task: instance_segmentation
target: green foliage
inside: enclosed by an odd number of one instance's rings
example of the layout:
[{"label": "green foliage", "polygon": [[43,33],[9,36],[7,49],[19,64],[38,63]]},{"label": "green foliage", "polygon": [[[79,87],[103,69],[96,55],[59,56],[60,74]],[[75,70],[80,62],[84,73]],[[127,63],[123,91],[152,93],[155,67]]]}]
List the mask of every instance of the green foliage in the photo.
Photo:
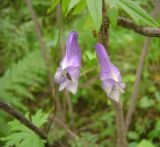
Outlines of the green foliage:
[{"label": "green foliage", "polygon": [[51,4],[50,8],[48,8],[47,12],[48,14],[52,12],[58,4],[60,1],[61,0],[52,0],[52,4]]},{"label": "green foliage", "polygon": [[85,9],[86,5],[86,0],[80,0],[80,1],[73,11],[73,14],[76,15],[80,13],[81,11]]},{"label": "green foliage", "polygon": [[25,57],[16,64],[11,67],[7,70],[2,78],[0,78],[0,98],[4,100],[9,103],[13,104],[14,106],[19,107],[23,109],[26,107],[22,104],[23,98],[28,98],[32,100],[34,100],[34,98],[30,91],[32,91],[30,89],[36,90],[36,88],[40,88],[40,85],[44,84],[47,75],[47,71],[45,65],[45,64],[39,51],[34,51],[27,56]]},{"label": "green foliage", "polygon": [[80,138],[76,138],[75,141],[72,142],[71,147],[86,147],[84,146],[91,147],[98,147],[98,145],[96,145],[97,137],[96,136],[91,134],[92,133],[86,133],[88,132],[84,133],[81,133]]},{"label": "green foliage", "polygon": [[156,20],[152,19],[154,18],[152,17],[145,11],[140,7],[130,0],[118,0],[117,2],[120,7],[138,24],[144,24],[150,26],[155,26],[155,27],[159,26],[159,25]]},{"label": "green foliage", "polygon": [[98,29],[99,31],[102,21],[102,0],[86,0],[87,6],[90,14],[92,18],[94,23],[95,23],[97,31]]},{"label": "green foliage", "polygon": [[147,109],[155,105],[155,101],[152,99],[146,96],[142,97],[139,103],[139,107],[145,109]]},{"label": "green foliage", "polygon": [[[64,125],[79,136],[74,140],[67,129],[53,121],[49,133],[48,139],[50,144],[54,143],[54,146],[60,146],[60,144],[67,146],[84,146],[112,147],[116,146],[116,135],[115,114],[112,105],[108,100],[105,93],[102,89],[99,74],[99,69],[94,48],[97,38],[92,35],[92,31],[98,28],[98,21],[95,22],[99,14],[95,10],[98,5],[94,6],[94,1],[90,1],[91,5],[89,7],[86,0],[75,1],[67,0],[53,0],[51,6],[48,1],[36,0],[32,0],[33,7],[37,13],[37,17],[43,32],[43,37],[46,44],[47,51],[51,48],[51,53],[47,55],[51,58],[49,67],[54,71],[54,67],[59,66],[59,63],[62,58],[66,39],[70,31],[77,31],[79,35],[78,40],[82,53],[82,59],[81,76],[79,80],[79,85],[77,95],[70,94],[71,102],[73,109],[74,123],[70,122],[70,115],[68,107],[68,100],[63,92],[58,92],[57,83],[51,94],[48,84],[47,71],[42,57],[39,51],[39,44],[35,36],[33,23],[29,12],[23,0],[9,1],[11,0],[4,0],[0,6],[0,22],[1,20],[0,29],[1,36],[0,39],[0,51],[1,55],[0,62],[0,98],[16,107],[17,110],[26,109],[31,112],[35,111],[40,108],[44,108],[45,111],[49,110],[56,105],[53,98],[57,98],[59,104],[56,110],[56,116],[62,118]],[[128,107],[131,94],[132,94],[136,71],[140,55],[144,41],[144,37],[126,29],[118,27],[115,27],[117,22],[117,17],[123,15],[128,16],[139,24],[149,26],[155,26],[157,23],[145,14],[154,10],[150,0],[134,0],[130,1],[106,0],[107,12],[111,23],[109,33],[109,52],[111,60],[120,70],[126,85],[125,92],[122,97],[124,111],[127,112]],[[129,144],[129,147],[135,147],[139,144],[144,147],[148,145],[159,147],[160,125],[159,112],[160,114],[160,94],[159,90],[160,84],[159,68],[160,62],[160,54],[159,49],[160,43],[159,38],[153,38],[149,47],[145,60],[145,64],[138,95],[136,109],[130,129],[127,135]],[[17,140],[17,146],[28,147],[35,143],[38,146],[44,146],[44,142],[41,140],[32,132],[27,131],[27,128],[10,132],[9,128],[14,127],[8,127],[7,123],[11,118],[5,113],[0,112],[0,136],[7,136],[0,144],[2,147],[9,142],[15,144]],[[63,15],[61,19],[57,18],[60,12],[55,10],[58,5],[61,6]],[[38,122],[37,126],[41,125],[45,119],[40,122],[38,117],[31,120]],[[17,128],[23,128],[21,124],[13,121]],[[145,10],[139,10],[140,5]],[[48,15],[46,13],[48,7],[48,13],[53,13]],[[93,10],[88,8],[93,6]],[[47,130],[46,125],[43,130]]]},{"label": "green foliage", "polygon": [[139,147],[155,147],[154,144],[153,144],[149,141],[145,139],[144,139],[136,146]]},{"label": "green foliage", "polygon": [[[81,1],[79,0],[71,0],[68,7],[67,13],[73,8]],[[66,15],[67,15],[67,14],[66,13]]]},{"label": "green foliage", "polygon": [[117,25],[118,15],[118,11],[117,0],[111,0],[113,1],[107,0],[106,1],[106,3],[108,7],[107,10],[107,12],[111,25],[116,26]]},{"label": "green foliage", "polygon": [[[6,137],[4,137],[0,139],[1,141],[5,141],[5,143],[4,147],[9,147],[13,146],[18,147],[44,147],[45,141],[41,139],[33,132],[25,126],[22,124],[17,120],[14,120],[10,122],[9,121],[8,125],[11,130],[11,134]],[[44,113],[40,110],[38,110],[35,115],[31,116],[31,122],[38,127],[40,127],[47,122],[48,118],[47,120],[49,114],[48,113]],[[29,115],[28,113],[24,116],[28,119],[29,119]]]}]

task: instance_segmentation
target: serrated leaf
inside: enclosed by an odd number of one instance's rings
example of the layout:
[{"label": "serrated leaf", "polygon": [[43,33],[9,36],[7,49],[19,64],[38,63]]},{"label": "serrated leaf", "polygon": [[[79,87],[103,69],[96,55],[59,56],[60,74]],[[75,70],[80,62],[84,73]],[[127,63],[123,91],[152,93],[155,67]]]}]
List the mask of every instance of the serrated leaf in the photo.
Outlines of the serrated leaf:
[{"label": "serrated leaf", "polygon": [[47,119],[49,115],[49,113],[44,114],[44,112],[43,114],[41,110],[39,110],[35,115],[31,117],[33,124],[34,124],[39,127],[48,121],[47,120]]},{"label": "serrated leaf", "polygon": [[[28,128],[22,124],[17,120],[14,120],[8,123],[9,128],[10,126],[11,131],[11,135],[9,135],[6,137],[4,137],[0,138],[0,140],[5,142],[5,146],[3,147],[9,147],[13,146],[20,147],[44,147],[44,145],[45,141],[39,138],[39,136],[33,132]],[[32,119],[32,123],[33,123],[38,127],[44,124],[47,120],[49,114],[47,113],[43,113],[40,109],[36,114],[31,117]],[[26,113],[25,117],[28,119],[29,119],[29,113]]]},{"label": "serrated leaf", "polygon": [[102,0],[86,0],[87,6],[90,14],[92,18],[94,23],[95,23],[97,31],[98,30],[99,30],[101,26],[102,20]]}]

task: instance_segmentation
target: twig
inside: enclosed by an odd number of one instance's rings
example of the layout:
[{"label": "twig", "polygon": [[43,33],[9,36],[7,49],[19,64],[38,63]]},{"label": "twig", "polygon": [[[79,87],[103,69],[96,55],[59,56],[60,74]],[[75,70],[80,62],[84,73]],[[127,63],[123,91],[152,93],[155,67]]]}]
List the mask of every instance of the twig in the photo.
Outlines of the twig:
[{"label": "twig", "polygon": [[66,89],[64,92],[65,97],[67,101],[68,108],[70,116],[71,121],[70,122],[72,126],[74,123],[74,115],[73,108],[70,95],[68,91]]},{"label": "twig", "polygon": [[30,0],[24,0],[24,1],[26,4],[28,8],[31,15],[33,21],[36,34],[37,39],[38,39],[41,51],[44,58],[46,61],[47,56],[46,58],[47,54],[46,56],[45,44],[43,40],[40,26],[38,21],[37,18],[36,14],[33,8],[32,4]]},{"label": "twig", "polygon": [[151,38],[146,38],[144,44],[141,55],[140,57],[138,66],[136,74],[136,79],[134,84],[133,91],[131,96],[131,100],[128,111],[126,117],[126,122],[125,120],[126,128],[126,132],[127,132],[132,120],[132,116],[135,110],[135,109],[137,98],[138,93],[139,89],[139,85],[141,78],[142,73],[144,64],[144,60],[147,53],[147,51],[149,47],[150,41],[151,43]]},{"label": "twig", "polygon": [[4,102],[2,101],[0,101],[0,109],[4,111],[10,115],[14,117],[18,120],[24,125],[34,132],[42,139],[43,139],[47,140],[47,136],[37,127],[30,121],[27,119],[19,112],[15,109]]},{"label": "twig", "polygon": [[[134,84],[133,91],[131,96],[131,100],[128,111],[127,113],[125,122],[126,126],[126,133],[128,130],[132,120],[133,114],[135,110],[137,99],[139,89],[139,85],[141,80],[141,76],[143,71],[144,62],[146,55],[148,51],[149,45],[151,41],[151,38],[146,38],[144,42],[144,44],[141,54],[140,59],[139,57],[139,62],[138,67],[136,73],[136,79]],[[155,0],[154,2],[155,8],[152,14],[155,19],[157,17],[160,6],[160,2],[159,0]]]},{"label": "twig", "polygon": [[79,86],[79,88],[86,88],[95,83],[99,78],[98,74],[97,76],[95,76],[92,78],[87,80],[87,82],[83,83],[82,82]]},{"label": "twig", "polygon": [[122,17],[119,17],[118,20],[118,25],[122,27],[127,29],[132,30],[135,32],[145,36],[152,37],[160,37],[160,28],[149,27],[139,26],[133,22],[129,20]]},{"label": "twig", "polygon": [[[126,137],[125,128],[123,127],[125,127],[124,123],[123,110],[121,104],[111,100],[114,108],[115,109],[116,117],[116,121],[117,137],[117,147],[127,147],[128,145]],[[101,29],[99,33],[99,39],[104,46],[107,50],[107,52],[109,51],[108,47],[109,41],[108,37],[109,33],[109,21],[106,14],[105,1],[103,0],[102,19],[102,24]]]},{"label": "twig", "polygon": [[68,134],[74,139],[79,138],[78,135],[77,135],[69,129],[67,125],[61,121],[58,117],[55,117],[54,121],[55,119],[55,123],[56,122],[67,131]]}]

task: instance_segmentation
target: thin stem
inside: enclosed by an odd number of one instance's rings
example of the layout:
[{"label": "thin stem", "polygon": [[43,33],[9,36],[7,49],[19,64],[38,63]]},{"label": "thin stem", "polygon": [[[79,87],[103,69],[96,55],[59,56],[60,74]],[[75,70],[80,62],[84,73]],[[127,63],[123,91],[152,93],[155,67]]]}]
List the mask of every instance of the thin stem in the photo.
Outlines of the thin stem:
[{"label": "thin stem", "polygon": [[137,99],[139,88],[140,80],[141,82],[141,77],[143,69],[145,57],[147,53],[149,47],[150,41],[151,43],[151,38],[146,38],[144,44],[141,55],[140,57],[138,66],[136,74],[136,79],[134,84],[133,91],[131,96],[131,100],[130,104],[126,117],[126,123],[125,121],[126,126],[126,130],[127,132],[131,123],[133,114],[135,110]]},{"label": "thin stem", "polygon": [[72,126],[74,123],[74,115],[73,108],[70,95],[68,91],[65,90],[65,97],[67,101],[69,111],[71,122],[70,120]]},{"label": "thin stem", "polygon": [[111,100],[116,113],[116,121],[117,135],[117,147],[126,147],[128,146],[126,136],[124,118],[123,114],[123,110],[121,104],[116,102],[112,100]]},{"label": "thin stem", "polygon": [[34,132],[42,139],[43,139],[47,140],[47,136],[37,127],[30,121],[26,118],[23,116],[25,115],[23,115],[15,109],[4,102],[2,101],[0,101],[0,109],[4,111],[18,120],[24,125]]},{"label": "thin stem", "polygon": [[[130,126],[133,116],[136,106],[137,98],[139,90],[139,85],[140,83],[143,70],[145,58],[148,51],[150,42],[151,42],[151,38],[145,38],[144,44],[143,47],[140,58],[139,57],[139,62],[138,67],[136,73],[136,79],[134,84],[133,91],[131,96],[131,100],[128,111],[127,113],[125,122],[126,126],[126,132],[127,132]],[[156,18],[158,14],[160,6],[160,2],[159,0],[155,0],[153,1],[155,8],[152,13],[153,17]]]}]

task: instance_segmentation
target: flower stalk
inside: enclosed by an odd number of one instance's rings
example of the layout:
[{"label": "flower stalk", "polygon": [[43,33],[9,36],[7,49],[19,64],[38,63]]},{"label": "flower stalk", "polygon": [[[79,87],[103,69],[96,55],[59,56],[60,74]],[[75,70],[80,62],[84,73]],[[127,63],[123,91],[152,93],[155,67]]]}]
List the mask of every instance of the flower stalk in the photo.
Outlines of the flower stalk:
[{"label": "flower stalk", "polygon": [[[117,137],[117,147],[127,147],[128,145],[126,137],[125,127],[124,123],[123,110],[121,105],[120,102],[115,101],[114,99],[110,98],[110,99],[115,110],[116,116],[116,121]],[[109,20],[106,13],[105,1],[103,0],[102,13],[103,17],[102,15],[102,23],[98,38],[98,41],[103,45],[107,52],[109,52],[109,39],[108,41],[109,35]]]}]

